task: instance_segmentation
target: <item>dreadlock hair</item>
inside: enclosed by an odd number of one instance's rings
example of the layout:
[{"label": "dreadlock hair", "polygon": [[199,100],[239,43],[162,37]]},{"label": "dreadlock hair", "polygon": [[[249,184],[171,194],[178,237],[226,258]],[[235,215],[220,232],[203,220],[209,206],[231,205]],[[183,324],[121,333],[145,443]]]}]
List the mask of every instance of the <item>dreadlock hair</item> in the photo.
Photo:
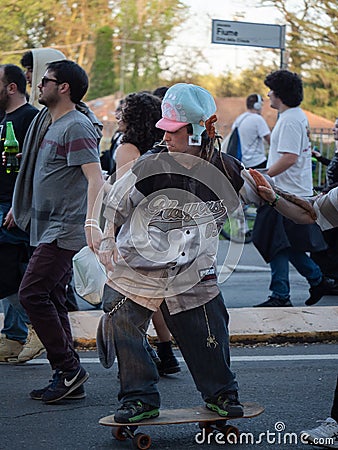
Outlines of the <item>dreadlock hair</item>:
[{"label": "dreadlock hair", "polygon": [[[225,174],[229,180],[232,179],[224,163],[221,151],[221,141],[222,137],[216,132],[215,137],[209,137],[207,130],[204,130],[201,136],[201,158],[208,162],[210,162],[214,154],[214,151],[217,144],[217,152],[223,167]],[[191,124],[188,124],[187,127],[188,134],[193,135],[193,128]]]}]

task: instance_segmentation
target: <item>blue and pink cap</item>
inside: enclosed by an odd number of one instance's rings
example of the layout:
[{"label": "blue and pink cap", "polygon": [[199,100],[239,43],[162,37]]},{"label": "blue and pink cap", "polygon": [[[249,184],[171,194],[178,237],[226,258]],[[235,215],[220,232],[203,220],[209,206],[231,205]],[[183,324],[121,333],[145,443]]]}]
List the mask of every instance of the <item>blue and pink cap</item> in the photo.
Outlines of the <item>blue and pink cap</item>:
[{"label": "blue and pink cap", "polygon": [[212,96],[208,91],[201,87],[196,85],[184,83],[178,83],[169,88],[164,97],[162,103],[162,118],[156,123],[156,127],[169,132],[174,132],[190,123],[193,128],[193,135],[199,137],[205,129],[205,121],[216,112],[216,105]]}]

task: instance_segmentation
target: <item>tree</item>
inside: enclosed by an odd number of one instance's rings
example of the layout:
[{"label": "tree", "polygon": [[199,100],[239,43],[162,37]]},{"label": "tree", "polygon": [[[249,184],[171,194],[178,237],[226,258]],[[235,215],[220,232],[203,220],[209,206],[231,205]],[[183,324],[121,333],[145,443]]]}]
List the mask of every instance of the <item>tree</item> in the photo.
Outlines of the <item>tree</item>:
[{"label": "tree", "polygon": [[338,54],[338,37],[337,33],[338,19],[338,10],[336,0],[300,0],[296,2],[288,0],[262,0],[263,3],[274,5],[282,14],[290,29],[287,35],[287,44],[290,55],[291,69],[297,71],[321,67],[328,69],[336,67]]},{"label": "tree", "polygon": [[303,106],[310,110],[333,120],[336,116],[338,108],[338,83],[337,78],[338,72],[337,68],[338,52],[338,9],[336,0],[301,0],[294,2],[287,0],[261,0],[266,4],[273,4],[283,15],[290,30],[287,34],[287,45],[290,56],[290,64],[289,69],[303,74],[305,95]]},{"label": "tree", "polygon": [[113,55],[112,30],[108,25],[98,30],[97,36],[95,42],[96,53],[94,62],[92,67],[90,79],[90,87],[88,95],[88,100],[94,99],[98,97],[109,95],[115,92],[116,88]]},{"label": "tree", "polygon": [[46,26],[50,17],[49,11],[53,11],[54,0],[46,0],[43,2],[20,0],[8,0],[1,5],[0,26],[0,46],[2,57],[9,61],[8,56],[15,55],[16,52],[21,51],[26,48],[37,47],[43,45],[46,39]]},{"label": "tree", "polygon": [[[31,48],[46,47],[56,47],[64,52],[68,58],[74,60],[89,72],[95,51],[93,43],[97,30],[106,25],[113,25],[112,8],[115,0],[80,0],[76,2],[69,0],[45,0],[41,3],[34,0],[8,0],[2,7],[0,19],[0,48],[3,58],[12,60],[14,55]],[[17,56],[18,61],[21,56]]]},{"label": "tree", "polygon": [[126,92],[136,91],[142,89],[152,89],[160,84],[160,75],[162,71],[161,59],[167,45],[174,36],[176,26],[180,25],[184,19],[186,8],[180,0],[121,0],[116,2],[118,6],[118,11],[116,15],[117,27],[115,31],[115,40],[117,44],[119,72],[120,78],[120,90]]},{"label": "tree", "polygon": [[[18,62],[23,52],[30,48],[45,47],[55,47],[63,51],[68,58],[78,62],[89,74],[96,55],[100,56],[94,43],[101,37],[101,30],[105,27],[111,27],[114,50],[113,61],[116,71],[115,75],[119,80],[119,89],[128,92],[144,89],[152,89],[160,84],[161,74],[164,68],[162,58],[166,48],[175,35],[175,27],[182,24],[185,18],[186,6],[179,0],[79,0],[45,0],[39,3],[34,0],[8,0],[2,8],[0,19],[0,46],[2,62]],[[107,77],[111,74],[112,62],[107,62]]]}]

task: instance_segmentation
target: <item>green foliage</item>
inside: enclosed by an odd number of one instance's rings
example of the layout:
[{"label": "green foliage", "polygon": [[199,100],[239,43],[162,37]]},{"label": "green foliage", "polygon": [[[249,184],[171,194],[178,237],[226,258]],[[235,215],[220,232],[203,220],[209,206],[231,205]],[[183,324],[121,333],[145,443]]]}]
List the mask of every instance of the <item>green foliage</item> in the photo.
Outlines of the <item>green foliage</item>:
[{"label": "green foliage", "polygon": [[186,8],[181,1],[175,0],[122,0],[116,2],[118,7],[116,17],[117,29],[115,30],[118,55],[118,60],[120,79],[120,90],[126,93],[155,87],[160,85],[160,75],[163,69],[161,65],[161,59],[169,42],[173,39],[176,27],[184,20]]},{"label": "green foliage", "polygon": [[[152,90],[160,85],[171,85],[177,82],[188,82],[203,85],[214,95],[219,97],[244,96],[249,92],[265,93],[264,79],[269,71],[279,69],[256,59],[252,68],[243,70],[239,76],[229,72],[217,77],[211,74],[202,76],[196,73],[193,61],[203,58],[203,52],[198,49],[185,50],[181,55],[174,55],[168,65],[164,56],[178,26],[182,25],[187,17],[187,7],[179,0],[62,0],[45,0],[41,3],[34,0],[6,0],[2,5],[0,20],[0,63],[12,62],[18,64],[23,53],[30,48],[51,46],[62,50],[68,58],[78,62],[91,75],[89,98],[104,96],[120,90],[120,95],[139,90]],[[315,113],[333,120],[338,112],[338,79],[337,75],[338,45],[338,15],[337,0],[260,0],[265,4],[274,5],[282,14],[287,25],[287,49],[290,54],[290,69],[303,74],[305,95],[303,107]],[[164,79],[164,75],[170,74],[170,78]]]},{"label": "green foliage", "polygon": [[112,30],[108,25],[98,30],[95,42],[96,52],[95,59],[92,67],[90,79],[90,87],[87,98],[89,100],[103,96],[110,95],[115,92],[115,77],[113,55],[112,34]]},{"label": "green foliage", "polygon": [[48,24],[52,16],[50,11],[53,11],[54,0],[46,0],[43,2],[20,0],[10,0],[5,2],[1,5],[0,26],[0,32],[1,40],[0,49],[1,47],[2,58],[6,57],[10,52],[21,50],[24,48],[36,47],[44,45],[46,38],[46,33],[48,29]]},{"label": "green foliage", "polygon": [[[2,63],[11,62],[18,63],[23,52],[29,48],[44,47],[56,47],[64,52],[66,56],[81,65],[88,73],[92,73],[93,78],[91,86],[99,96],[118,89],[124,93],[145,89],[152,89],[162,84],[160,76],[163,69],[163,56],[167,46],[175,36],[175,28],[185,20],[186,6],[179,0],[85,0],[45,0],[39,3],[34,0],[8,0],[2,7],[0,19],[0,47]],[[102,34],[103,27],[109,27],[113,32],[113,59],[103,55],[110,52],[108,41]],[[99,38],[104,41],[103,48],[98,43]],[[90,96],[94,95],[92,90]]]},{"label": "green foliage", "polygon": [[337,71],[338,49],[338,9],[336,0],[301,0],[294,2],[287,0],[262,0],[262,4],[272,4],[281,12],[287,24],[287,48],[290,55],[289,69],[302,74],[304,82],[305,99],[303,105],[306,109],[332,120],[336,117],[338,109],[338,86]]}]

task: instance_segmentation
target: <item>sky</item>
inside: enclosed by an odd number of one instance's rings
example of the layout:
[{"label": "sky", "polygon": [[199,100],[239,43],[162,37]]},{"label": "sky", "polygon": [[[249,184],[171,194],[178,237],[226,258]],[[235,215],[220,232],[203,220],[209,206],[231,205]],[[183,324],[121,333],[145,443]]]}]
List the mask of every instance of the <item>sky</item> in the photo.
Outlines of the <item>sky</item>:
[{"label": "sky", "polygon": [[259,5],[259,0],[182,0],[190,9],[189,18],[178,33],[174,42],[168,49],[168,62],[175,58],[175,53],[186,54],[189,59],[189,50],[198,49],[202,50],[205,59],[201,58],[196,59],[192,58],[191,64],[195,65],[200,73],[212,73],[216,75],[227,72],[239,72],[244,68],[252,66],[255,59],[262,58],[269,58],[269,62],[273,59],[279,66],[280,58],[279,50],[275,55],[266,48],[260,48],[211,43],[211,37],[212,19],[227,20],[237,20],[243,22],[248,22],[264,24],[283,25],[285,24],[276,8],[270,7],[263,7]]}]

